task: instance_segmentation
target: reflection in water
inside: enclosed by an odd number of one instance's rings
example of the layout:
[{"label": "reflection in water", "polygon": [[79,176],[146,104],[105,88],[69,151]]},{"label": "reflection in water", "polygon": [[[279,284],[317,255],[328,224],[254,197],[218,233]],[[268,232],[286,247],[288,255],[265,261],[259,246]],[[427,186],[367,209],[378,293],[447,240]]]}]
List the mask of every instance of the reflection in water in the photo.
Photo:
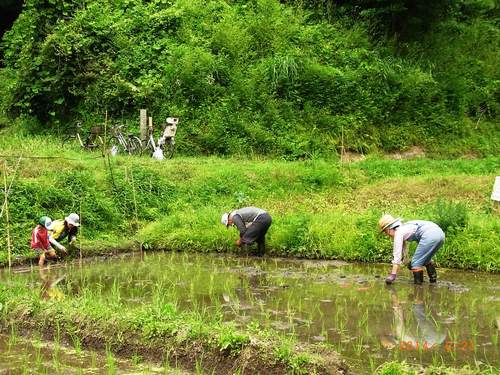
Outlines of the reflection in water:
[{"label": "reflection in water", "polygon": [[400,303],[396,290],[392,285],[387,287],[390,291],[392,308],[394,319],[393,328],[394,332],[392,338],[383,337],[382,342],[384,347],[391,349],[397,346],[402,350],[435,349],[444,343],[446,338],[446,334],[438,329],[436,318],[432,314],[430,310],[426,308],[424,301],[424,293],[428,293],[429,298],[428,303],[433,304],[433,286],[430,290],[418,285],[413,285],[413,292],[409,298],[411,305],[411,312],[413,319],[409,319],[407,314],[411,313]]},{"label": "reflection in water", "polygon": [[51,299],[59,300],[64,298],[64,294],[58,286],[66,277],[66,274],[61,275],[53,274],[50,268],[44,268],[40,267],[39,272],[41,283],[40,294],[42,298],[46,300]]}]

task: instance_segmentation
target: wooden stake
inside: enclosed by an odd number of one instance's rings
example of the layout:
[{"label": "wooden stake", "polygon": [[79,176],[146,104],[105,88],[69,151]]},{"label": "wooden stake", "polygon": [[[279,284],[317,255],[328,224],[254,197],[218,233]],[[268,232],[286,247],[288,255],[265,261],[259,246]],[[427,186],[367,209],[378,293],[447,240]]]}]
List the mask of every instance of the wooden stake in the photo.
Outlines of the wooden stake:
[{"label": "wooden stake", "polygon": [[140,138],[143,143],[146,144],[148,135],[147,122],[147,113],[146,109],[140,109]]}]

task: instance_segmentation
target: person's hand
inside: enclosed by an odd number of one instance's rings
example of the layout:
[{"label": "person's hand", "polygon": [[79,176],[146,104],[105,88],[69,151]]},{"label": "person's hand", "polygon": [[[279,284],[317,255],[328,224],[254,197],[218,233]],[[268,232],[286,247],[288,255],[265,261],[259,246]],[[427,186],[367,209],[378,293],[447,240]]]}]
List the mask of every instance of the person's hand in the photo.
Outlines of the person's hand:
[{"label": "person's hand", "polygon": [[239,246],[237,247],[241,246],[241,239],[237,239],[236,242],[236,246]]},{"label": "person's hand", "polygon": [[396,279],[396,275],[395,273],[391,273],[385,280],[386,283],[388,284],[392,284]]},{"label": "person's hand", "polygon": [[63,245],[60,249],[60,250],[62,254],[60,255],[66,256],[68,254],[67,250]]}]

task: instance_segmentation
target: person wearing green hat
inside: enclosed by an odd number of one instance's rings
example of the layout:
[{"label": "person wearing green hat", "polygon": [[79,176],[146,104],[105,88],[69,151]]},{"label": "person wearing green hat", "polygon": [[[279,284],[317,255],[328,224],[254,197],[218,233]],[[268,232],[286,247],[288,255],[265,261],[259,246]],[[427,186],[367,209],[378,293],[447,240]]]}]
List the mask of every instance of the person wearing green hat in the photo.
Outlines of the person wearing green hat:
[{"label": "person wearing green hat", "polygon": [[228,228],[233,225],[237,227],[240,233],[240,238],[236,241],[236,245],[240,247],[246,248],[250,245],[255,242],[257,243],[257,255],[263,256],[265,252],[265,236],[272,222],[272,218],[265,210],[255,207],[246,207],[224,213],[221,218],[221,223]]},{"label": "person wearing green hat", "polygon": [[53,259],[57,258],[56,252],[52,247],[49,241],[48,234],[48,229],[53,221],[48,216],[42,216],[36,226],[32,232],[31,247],[36,253],[39,257],[39,261],[38,263],[41,268],[44,265],[46,257]]},{"label": "person wearing green hat", "polygon": [[387,214],[380,217],[379,224],[380,231],[393,238],[393,264],[391,273],[386,279],[386,284],[391,284],[395,281],[397,273],[402,263],[407,263],[408,253],[407,241],[412,241],[417,242],[417,247],[411,261],[407,264],[413,275],[415,284],[422,284],[424,276],[423,272],[424,268],[426,269],[431,283],[437,282],[437,272],[432,258],[435,254],[442,246],[445,240],[445,234],[439,226],[431,221],[417,220],[410,221],[403,223],[401,218],[395,218]]}]

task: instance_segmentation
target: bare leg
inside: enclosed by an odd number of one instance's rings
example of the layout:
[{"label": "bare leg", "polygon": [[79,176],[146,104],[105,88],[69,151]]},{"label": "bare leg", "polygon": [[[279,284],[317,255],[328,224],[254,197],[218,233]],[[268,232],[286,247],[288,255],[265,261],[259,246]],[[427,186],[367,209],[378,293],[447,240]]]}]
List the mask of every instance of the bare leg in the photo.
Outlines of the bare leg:
[{"label": "bare leg", "polygon": [[45,253],[42,252],[39,257],[39,261],[38,263],[39,267],[43,267],[45,262]]}]

